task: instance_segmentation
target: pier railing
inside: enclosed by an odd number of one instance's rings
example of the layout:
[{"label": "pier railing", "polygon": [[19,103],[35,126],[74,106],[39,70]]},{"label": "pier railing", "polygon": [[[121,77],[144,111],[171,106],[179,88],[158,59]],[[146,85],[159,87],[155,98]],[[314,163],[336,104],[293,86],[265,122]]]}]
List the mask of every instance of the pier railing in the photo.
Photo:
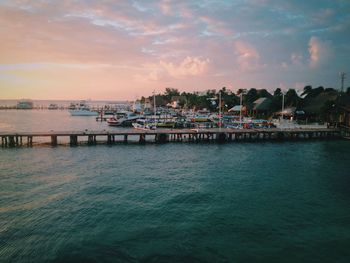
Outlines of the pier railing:
[{"label": "pier railing", "polygon": [[174,142],[217,142],[221,143],[228,142],[260,141],[277,140],[281,141],[286,140],[323,139],[340,138],[342,135],[340,129],[320,128],[313,128],[305,129],[301,128],[293,129],[279,129],[275,128],[269,129],[239,129],[217,128],[212,128],[208,129],[167,129],[145,130],[128,129],[115,131],[91,131],[87,130],[83,131],[60,131],[38,132],[0,132],[1,142],[1,147],[17,147],[26,146],[30,147],[36,144],[48,144],[52,146],[56,146],[60,144],[68,144],[72,146],[76,146],[80,144],[94,145],[103,143],[111,145],[121,142],[123,143],[134,142],[140,143],[153,142],[159,143]]}]

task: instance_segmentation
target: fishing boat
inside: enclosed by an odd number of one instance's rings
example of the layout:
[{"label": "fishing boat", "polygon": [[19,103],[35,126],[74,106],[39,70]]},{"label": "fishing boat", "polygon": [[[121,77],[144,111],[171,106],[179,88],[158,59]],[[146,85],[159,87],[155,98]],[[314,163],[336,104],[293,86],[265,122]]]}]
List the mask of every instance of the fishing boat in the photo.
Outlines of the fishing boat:
[{"label": "fishing boat", "polygon": [[89,105],[87,105],[85,101],[82,101],[78,104],[76,104],[75,108],[69,109],[69,114],[70,112],[71,116],[98,116],[98,112],[94,111],[91,110]]},{"label": "fishing boat", "polygon": [[153,130],[157,128],[156,115],[156,105],[155,96],[155,92],[153,92],[153,102],[154,108],[153,110],[154,114],[155,115],[150,118],[146,118],[138,119],[136,122],[132,123],[132,125],[135,129],[150,130],[150,129]]},{"label": "fishing boat", "polygon": [[127,127],[131,127],[133,126],[132,123],[136,121],[136,120],[140,118],[140,115],[136,114],[132,112],[120,112],[118,113],[117,113],[112,117],[108,119],[107,120],[108,125],[111,126]]},{"label": "fishing boat", "polygon": [[163,121],[157,122],[156,125],[158,128],[174,128],[176,123],[174,122],[176,121],[169,120],[165,120]]},{"label": "fishing boat", "polygon": [[157,128],[156,123],[152,122],[147,119],[138,119],[137,121],[132,123],[132,125],[135,129],[146,130],[155,130]]}]

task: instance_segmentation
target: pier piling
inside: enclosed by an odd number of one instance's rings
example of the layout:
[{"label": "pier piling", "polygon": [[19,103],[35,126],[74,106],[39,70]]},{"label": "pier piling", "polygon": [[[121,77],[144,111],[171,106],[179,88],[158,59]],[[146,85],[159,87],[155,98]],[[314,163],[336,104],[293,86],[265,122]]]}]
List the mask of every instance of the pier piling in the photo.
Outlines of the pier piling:
[{"label": "pier piling", "polygon": [[144,144],[146,141],[146,135],[144,134],[140,134],[139,141],[140,144]]},{"label": "pier piling", "polygon": [[51,138],[51,146],[57,146],[57,136],[56,135],[52,135]]},{"label": "pier piling", "polygon": [[86,138],[88,146],[97,144],[97,136],[104,137],[105,144],[112,145],[116,143],[116,137],[122,136],[122,142],[127,143],[129,136],[139,136],[138,142],[142,144],[147,143],[146,136],[149,141],[153,141],[153,137],[156,143],[165,143],[170,141],[179,142],[215,142],[219,143],[234,142],[243,142],[247,141],[252,142],[274,140],[281,141],[288,140],[327,139],[339,138],[345,134],[350,134],[349,130],[343,131],[337,128],[303,129],[288,129],[284,130],[278,129],[239,129],[211,128],[209,129],[173,129],[141,130],[136,130],[132,129],[112,132],[110,131],[101,131],[89,132],[85,131],[59,132],[25,132],[21,133],[15,132],[0,132],[1,142],[1,147],[18,147],[22,145],[22,137],[26,137],[28,147],[33,146],[33,137],[49,138],[47,142],[53,146],[58,145],[58,137],[69,137],[69,144],[72,146],[78,146],[78,138]]},{"label": "pier piling", "polygon": [[76,135],[71,135],[70,138],[70,146],[77,146],[78,144],[78,136]]}]

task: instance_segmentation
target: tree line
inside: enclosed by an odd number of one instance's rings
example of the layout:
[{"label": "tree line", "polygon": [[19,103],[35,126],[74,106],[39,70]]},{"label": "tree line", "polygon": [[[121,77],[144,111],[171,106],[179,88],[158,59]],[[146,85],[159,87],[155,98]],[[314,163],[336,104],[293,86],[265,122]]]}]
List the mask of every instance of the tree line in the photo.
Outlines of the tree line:
[{"label": "tree line", "polygon": [[[178,101],[179,107],[187,109],[196,109],[196,110],[205,108],[211,111],[218,111],[219,105],[219,96],[221,93],[221,110],[226,111],[236,105],[240,105],[240,101],[241,95],[243,104],[247,109],[251,109],[255,101],[260,98],[268,98],[271,100],[270,109],[271,112],[275,112],[281,110],[283,95],[281,88],[277,88],[271,93],[265,89],[258,89],[252,88],[248,90],[238,89],[236,93],[224,87],[218,90],[215,89],[208,90],[204,93],[194,92],[181,92],[177,89],[173,88],[165,88],[164,92],[155,95],[157,106],[165,106],[172,102],[174,99]],[[311,101],[322,93],[326,96],[328,95],[340,94],[340,91],[333,88],[325,88],[321,86],[314,88],[310,85],[304,87],[303,92],[298,94],[295,89],[289,89],[284,94],[284,103],[285,107],[293,107],[302,109],[304,107]],[[330,106],[330,102],[328,100],[324,106],[326,108]],[[350,86],[344,94],[350,95]],[[148,96],[149,100],[153,102],[153,96]],[[144,102],[146,98],[142,97],[140,102]]]}]

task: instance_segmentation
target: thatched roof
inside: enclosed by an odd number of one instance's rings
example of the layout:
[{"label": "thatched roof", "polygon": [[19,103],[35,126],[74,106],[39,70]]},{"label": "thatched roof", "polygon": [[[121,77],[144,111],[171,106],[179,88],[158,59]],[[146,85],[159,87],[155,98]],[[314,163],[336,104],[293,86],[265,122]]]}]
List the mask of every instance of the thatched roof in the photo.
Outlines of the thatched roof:
[{"label": "thatched roof", "polygon": [[308,99],[306,102],[307,103],[304,107],[303,110],[308,114],[319,114],[322,112],[322,108],[323,108],[327,101],[332,101],[335,103],[337,99],[338,95],[337,92],[322,92],[317,96],[313,98]]},{"label": "thatched roof", "polygon": [[243,111],[243,106],[239,105],[237,105],[228,110],[228,112],[239,112],[241,109],[241,107]]},{"label": "thatched roof", "polygon": [[253,110],[260,111],[266,111],[270,110],[270,108],[272,100],[268,98],[263,97],[258,99],[253,102]]},{"label": "thatched roof", "polygon": [[336,101],[336,105],[344,110],[348,111],[349,113],[350,111],[350,94],[345,93],[338,96],[338,97]]}]

